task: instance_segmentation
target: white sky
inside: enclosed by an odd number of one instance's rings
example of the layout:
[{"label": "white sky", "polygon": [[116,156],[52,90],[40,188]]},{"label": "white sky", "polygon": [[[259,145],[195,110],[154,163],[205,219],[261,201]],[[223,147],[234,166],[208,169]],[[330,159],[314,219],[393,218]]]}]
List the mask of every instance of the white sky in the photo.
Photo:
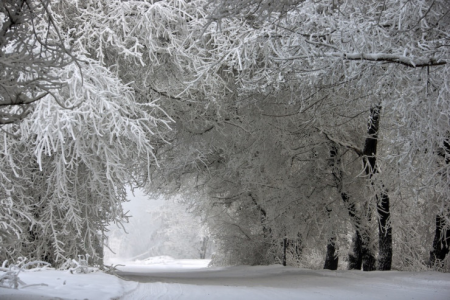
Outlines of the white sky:
[{"label": "white sky", "polygon": [[[192,234],[186,233],[180,236],[174,237],[179,245],[171,246],[168,244],[175,242],[167,236],[167,217],[172,218],[170,212],[177,211],[176,217],[178,221],[188,222],[188,224],[183,224],[183,229],[192,228],[192,230],[198,229],[195,223],[194,217],[184,211],[184,207],[169,200],[164,200],[163,198],[153,199],[145,195],[142,190],[136,189],[133,194],[128,190],[130,202],[123,204],[125,211],[129,211],[128,215],[132,216],[127,224],[124,224],[126,233],[116,225],[109,226],[109,245],[115,254],[105,248],[105,263],[109,264],[113,263],[117,263],[122,260],[144,259],[151,256],[169,255],[179,258],[198,258],[194,254],[196,245],[194,244],[197,233],[193,231]],[[180,228],[174,228],[173,232],[178,233]]]}]

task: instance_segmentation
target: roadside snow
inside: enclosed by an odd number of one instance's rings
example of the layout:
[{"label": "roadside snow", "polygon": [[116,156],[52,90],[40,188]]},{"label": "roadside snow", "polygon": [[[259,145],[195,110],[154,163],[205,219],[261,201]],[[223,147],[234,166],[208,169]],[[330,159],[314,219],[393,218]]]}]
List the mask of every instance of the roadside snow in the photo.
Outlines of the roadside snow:
[{"label": "roadside snow", "polygon": [[58,299],[79,299],[104,300],[117,299],[125,292],[122,283],[123,281],[116,277],[102,272],[97,272],[86,274],[72,274],[68,271],[46,270],[38,272],[21,272],[18,277],[28,285],[35,284],[45,284],[48,286],[32,286],[24,288],[19,288],[18,290],[0,287],[0,300],[7,300]]},{"label": "roadside snow", "polygon": [[207,268],[208,260],[178,260],[168,257],[153,257],[142,261],[124,262],[125,266],[119,268],[120,274],[125,280],[99,272],[87,274],[71,274],[66,271],[57,271],[25,272],[20,274],[20,278],[27,284],[45,283],[49,286],[34,286],[17,290],[0,288],[0,300],[58,299],[123,300],[168,299],[192,299],[196,300],[211,299],[259,299],[309,299],[313,300],[326,299],[381,299],[385,300],[394,299],[398,300],[415,299],[450,299],[450,274],[434,272],[377,272],[310,270],[278,266],[244,266],[221,268]]}]

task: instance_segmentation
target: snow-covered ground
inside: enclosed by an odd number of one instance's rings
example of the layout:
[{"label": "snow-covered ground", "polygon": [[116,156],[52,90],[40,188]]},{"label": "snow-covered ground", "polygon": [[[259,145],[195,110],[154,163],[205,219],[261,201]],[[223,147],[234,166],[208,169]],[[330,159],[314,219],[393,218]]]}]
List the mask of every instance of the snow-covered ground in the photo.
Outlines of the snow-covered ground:
[{"label": "snow-covered ground", "polygon": [[130,262],[125,262],[125,266],[119,268],[123,280],[113,276],[98,272],[87,274],[71,274],[65,271],[22,272],[20,278],[27,284],[44,283],[48,286],[33,286],[17,290],[0,288],[0,299],[26,300],[31,299],[80,299],[101,300],[118,299],[122,300],[153,299],[193,299],[197,300],[208,299],[331,299],[394,299],[398,300],[409,299],[450,299],[450,274],[434,272],[401,272],[395,271],[385,272],[335,271],[301,269],[276,265],[272,266],[245,266],[221,268],[207,268],[208,260],[176,260],[169,257],[156,257],[145,260]]},{"label": "snow-covered ground", "polygon": [[[47,270],[36,272],[21,272],[18,277],[28,285],[38,285],[26,287],[20,286],[18,290],[0,287],[0,300],[32,300],[37,299],[42,300],[55,299],[78,299],[101,300],[120,299],[124,292],[124,288],[123,281],[114,276],[98,272],[86,274],[72,274],[68,271]],[[4,273],[0,271],[0,276]]]}]

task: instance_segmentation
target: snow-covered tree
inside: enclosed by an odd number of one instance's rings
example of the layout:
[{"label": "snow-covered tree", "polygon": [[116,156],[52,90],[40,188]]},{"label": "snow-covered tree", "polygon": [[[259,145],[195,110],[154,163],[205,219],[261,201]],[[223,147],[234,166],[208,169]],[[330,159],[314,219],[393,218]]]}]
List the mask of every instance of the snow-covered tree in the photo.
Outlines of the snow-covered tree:
[{"label": "snow-covered tree", "polygon": [[[75,1],[7,1],[2,7],[2,33],[0,63],[13,56],[15,47],[32,44],[43,35],[56,43],[61,56],[52,56],[43,48],[42,56],[57,62],[45,61],[45,71],[14,69],[15,82],[45,72],[46,88],[15,85],[34,101],[22,111],[10,105],[1,112],[16,113],[9,119],[23,121],[2,126],[2,192],[1,237],[13,246],[12,232],[28,235],[22,246],[8,249],[24,249],[35,242],[34,228],[41,228],[45,234],[42,240],[58,258],[91,246],[78,246],[102,231],[103,223],[123,218],[120,206],[125,184],[144,186],[151,192],[175,194],[196,191],[202,195],[192,206],[204,217],[218,246],[217,261],[252,264],[285,260],[290,251],[294,260],[301,260],[310,251],[327,257],[326,265],[337,267],[336,252],[341,258],[345,249],[349,249],[349,268],[373,270],[378,253],[378,269],[387,270],[392,266],[422,268],[429,260],[437,266],[448,252],[449,200],[449,46],[450,8],[446,0],[378,1],[222,0],[106,1],[79,0]],[[14,17],[5,12],[19,9],[18,2],[37,4],[24,10],[24,25],[36,19],[35,26],[12,26]],[[71,233],[79,239],[76,243],[61,241],[59,233]],[[29,47],[26,53],[32,57],[37,50]],[[412,223],[419,229],[412,233]]]},{"label": "snow-covered tree", "polygon": [[[136,90],[109,65],[104,62],[102,57],[90,57],[89,51],[94,52],[99,49],[79,46],[90,32],[76,30],[88,10],[83,10],[82,3],[54,2],[35,2],[37,9],[45,9],[54,27],[59,29],[60,42],[71,44],[77,59],[65,65],[48,64],[49,68],[41,73],[58,79],[58,86],[48,86],[48,93],[32,103],[28,115],[18,123],[3,125],[1,135],[1,196],[2,200],[1,213],[1,256],[13,258],[20,255],[42,258],[52,262],[60,262],[79,253],[90,253],[93,258],[100,258],[107,223],[126,221],[126,216],[122,210],[121,202],[126,201],[125,185],[130,184],[143,184],[151,165],[156,163],[154,156],[154,146],[162,141],[171,121],[151,96],[142,101]],[[142,48],[135,48],[125,40],[113,39],[110,54],[118,59],[129,60],[121,66],[130,71],[137,63],[141,64]],[[116,16],[105,9],[91,16],[91,21],[99,26],[106,20],[116,20]],[[108,27],[113,32],[123,32],[118,22],[115,27]],[[4,52],[17,54],[13,45]],[[34,76],[41,76],[40,70],[30,71]],[[108,2],[113,7],[122,1]],[[36,27],[45,25],[36,21]],[[28,6],[32,1],[22,1]],[[19,76],[27,76],[19,70]],[[33,30],[29,27],[23,30]]]},{"label": "snow-covered tree", "polygon": [[[77,109],[69,110],[62,107],[54,101],[52,97],[47,97],[36,103],[33,113],[17,125],[4,125],[2,135],[2,157],[8,169],[2,171],[2,192],[5,203],[3,214],[12,218],[10,226],[19,225],[18,234],[21,238],[17,242],[23,245],[22,251],[30,255],[37,250],[36,257],[52,256],[55,261],[68,255],[74,255],[77,251],[96,252],[91,248],[97,243],[103,243],[105,225],[109,222],[120,222],[124,220],[121,203],[126,200],[125,185],[132,182],[133,174],[139,174],[143,162],[147,165],[154,163],[151,134],[160,125],[166,121],[153,117],[151,113],[158,106],[150,104],[138,104],[133,97],[132,90],[105,68],[94,62],[85,61],[82,65],[83,76],[78,73],[79,67],[67,68],[60,74],[60,78],[69,81],[68,88],[53,94],[66,103],[82,101],[78,104]],[[9,209],[18,206],[24,216],[14,216]],[[14,243],[14,250],[19,251],[19,246]],[[26,168],[19,168],[23,163]]]}]

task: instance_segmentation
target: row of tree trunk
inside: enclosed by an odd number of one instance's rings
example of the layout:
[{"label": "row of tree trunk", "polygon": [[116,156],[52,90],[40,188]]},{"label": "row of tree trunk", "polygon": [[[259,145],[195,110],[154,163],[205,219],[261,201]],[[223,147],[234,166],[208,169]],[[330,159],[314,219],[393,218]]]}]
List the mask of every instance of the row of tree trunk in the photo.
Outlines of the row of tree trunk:
[{"label": "row of tree trunk", "polygon": [[[354,269],[368,271],[377,270],[390,270],[392,262],[392,230],[390,222],[389,198],[385,190],[376,193],[378,219],[379,239],[379,245],[378,266],[376,265],[375,252],[372,248],[371,234],[369,224],[371,222],[372,214],[369,207],[365,207],[364,213],[358,210],[355,200],[350,198],[349,194],[345,192],[343,185],[343,175],[340,167],[340,160],[338,150],[338,145],[333,141],[330,151],[330,166],[332,170],[332,174],[339,194],[348,211],[349,216],[355,231],[352,241],[352,247],[349,253],[348,262],[348,269]],[[373,176],[378,172],[376,159],[381,106],[376,106],[370,109],[370,115],[368,125],[367,137],[364,144],[364,149],[361,151],[356,150],[357,154],[362,158],[365,174],[369,183],[368,186],[373,186]],[[336,255],[336,235],[333,233],[328,241],[326,258],[324,268],[333,270],[337,269],[338,259]]]},{"label": "row of tree trunk", "polygon": [[[348,269],[362,270],[366,271],[379,270],[385,271],[391,270],[393,250],[392,243],[392,229],[390,221],[390,200],[386,190],[377,191],[375,198],[377,203],[378,239],[378,260],[375,259],[374,251],[371,247],[371,236],[368,224],[371,220],[371,213],[363,214],[356,209],[356,204],[343,189],[342,172],[339,168],[338,146],[333,142],[330,152],[330,165],[335,182],[337,188],[342,200],[347,208],[349,216],[355,230],[355,233],[352,240],[352,247],[348,257]],[[358,154],[362,157],[365,173],[369,182],[369,186],[373,186],[373,177],[378,171],[376,157],[377,151],[381,106],[376,106],[370,109],[370,115],[368,125],[368,133],[363,151]],[[436,227],[432,249],[429,263],[431,267],[439,265],[450,251],[450,230],[445,222],[445,216],[438,214],[436,217]],[[324,269],[336,270],[338,266],[338,260],[336,248],[336,234],[332,232],[328,240]],[[450,144],[446,143],[444,151],[447,155],[444,156],[448,165],[450,162]],[[332,211],[327,208],[329,215]],[[371,211],[366,208],[365,211]]]},{"label": "row of tree trunk", "polygon": [[[368,271],[377,270],[390,270],[392,262],[392,228],[390,224],[390,207],[389,198],[385,190],[377,191],[375,198],[377,202],[379,251],[378,252],[378,263],[376,266],[375,252],[372,246],[370,227],[367,225],[371,222],[372,214],[369,207],[365,207],[364,213],[357,209],[356,201],[349,196],[345,191],[343,185],[343,177],[339,159],[338,146],[333,142],[330,152],[330,165],[336,186],[343,202],[347,208],[349,216],[355,230],[355,233],[352,240],[352,247],[349,253],[348,262],[348,269],[354,269]],[[376,159],[381,106],[375,106],[370,109],[370,113],[366,140],[362,151],[356,151],[362,160],[369,187],[373,187],[373,176],[378,172]],[[333,233],[328,241],[326,259],[324,269],[337,270],[338,259],[336,255],[336,235]]]},{"label": "row of tree trunk", "polygon": [[[353,198],[346,190],[343,183],[343,173],[340,160],[339,147],[349,147],[330,138],[329,166],[335,186],[341,199],[345,206],[354,231],[351,248],[348,255],[348,269],[370,271],[376,270],[387,271],[392,269],[393,245],[390,206],[390,200],[388,192],[382,183],[375,184],[376,175],[379,171],[377,164],[377,153],[379,134],[381,105],[371,107],[366,136],[363,150],[353,149],[361,159],[367,184],[367,188],[372,189],[373,205],[370,205],[370,201],[359,201]],[[450,229],[446,226],[445,217],[441,214],[436,216],[436,230],[429,262],[430,266],[435,266],[443,260],[450,251]],[[332,229],[328,236],[324,269],[336,270],[338,266],[338,256],[337,233]],[[259,211],[265,239],[271,239],[272,232],[266,223],[267,213],[258,203],[253,194],[249,193],[250,198]],[[293,249],[297,252],[292,254],[300,256],[302,251],[294,247],[294,241],[284,237],[281,243],[282,251],[282,264],[287,265],[287,253]],[[371,224],[374,217],[378,226],[378,250],[375,249],[373,230]],[[446,163],[450,163],[450,145],[446,144],[444,151],[449,155],[445,155]],[[329,219],[331,220],[332,208],[326,207]]]}]

